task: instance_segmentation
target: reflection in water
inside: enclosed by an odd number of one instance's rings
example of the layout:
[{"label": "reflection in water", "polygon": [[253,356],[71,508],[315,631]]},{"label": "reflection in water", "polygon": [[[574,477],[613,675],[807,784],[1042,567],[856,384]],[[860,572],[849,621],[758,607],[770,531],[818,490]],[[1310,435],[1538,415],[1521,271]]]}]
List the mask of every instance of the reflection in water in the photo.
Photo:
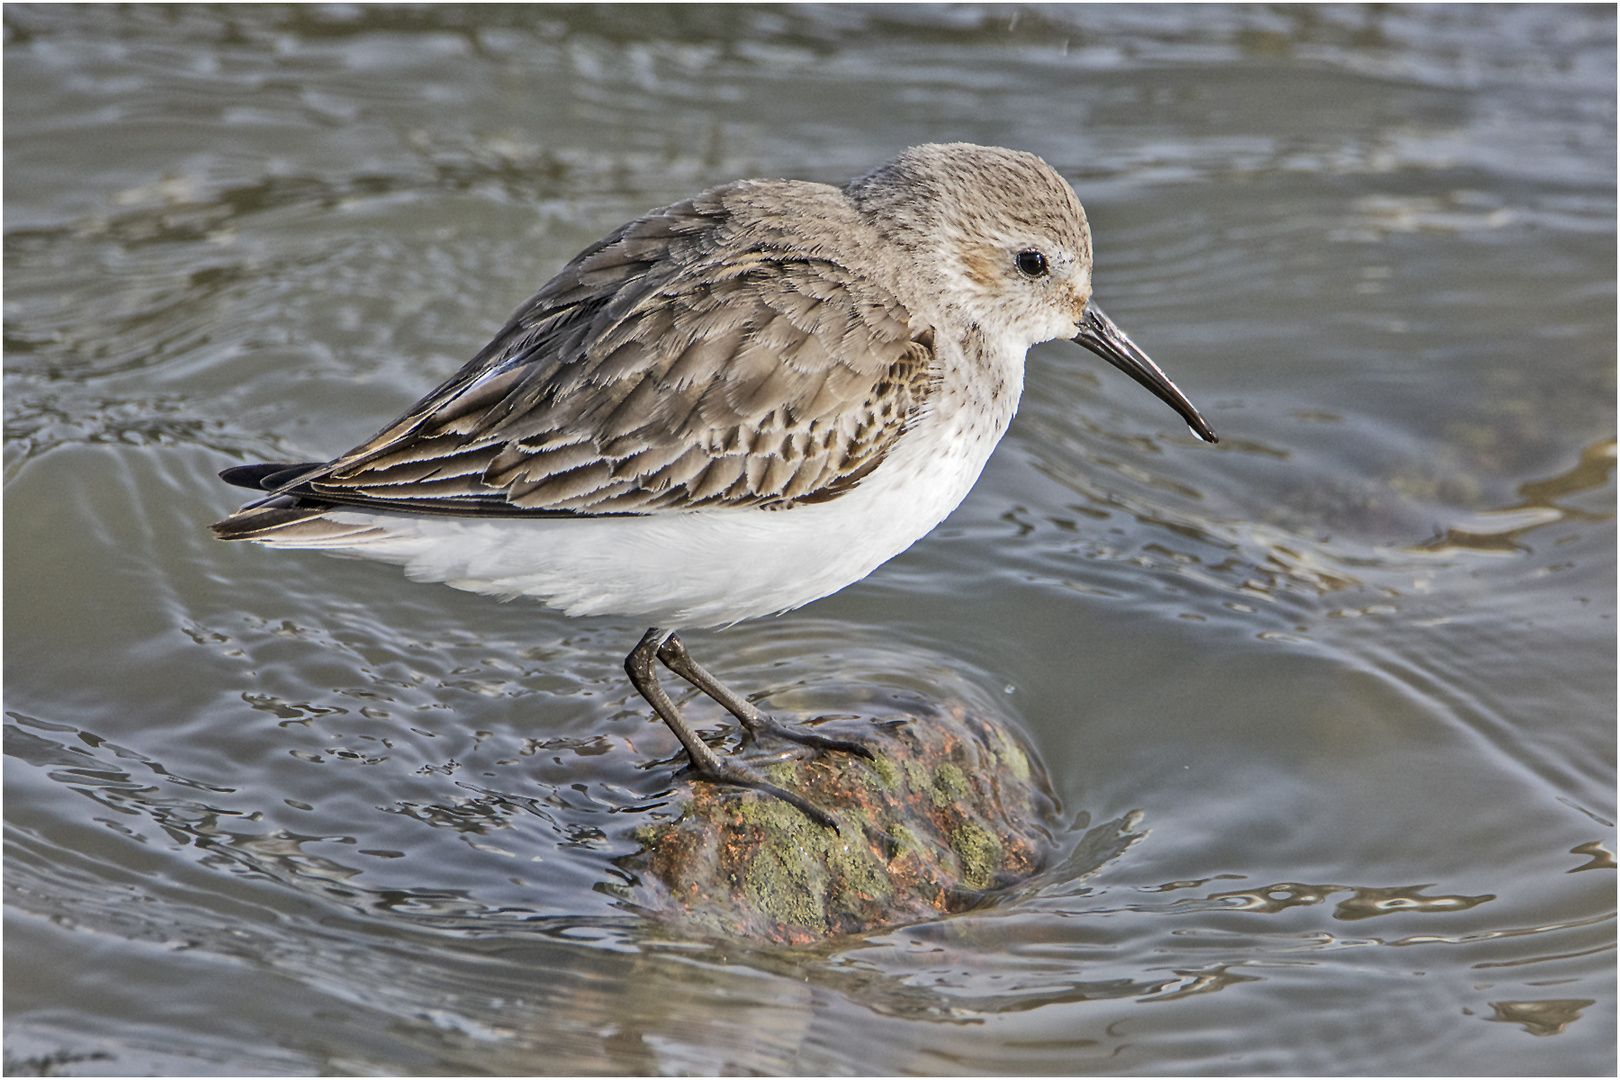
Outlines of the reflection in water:
[{"label": "reflection in water", "polygon": [[[1610,488],[1615,467],[1616,444],[1611,438],[1585,448],[1576,466],[1554,477],[1519,484],[1520,503],[1476,514],[1467,524],[1448,526],[1430,540],[1403,544],[1392,535],[1386,543],[1361,543],[1348,536],[1313,536],[1309,531],[1252,520],[1223,521],[1195,505],[1200,496],[1189,490],[1194,505],[1184,507],[1150,494],[1164,482],[1155,479],[1143,493],[1104,487],[1088,472],[1046,463],[1039,466],[1047,475],[1110,509],[1103,518],[1120,511],[1140,523],[1164,529],[1161,538],[1129,550],[1115,550],[1092,538],[1082,550],[1090,562],[1123,561],[1170,573],[1231,595],[1268,603],[1295,596],[1311,598],[1363,587],[1382,597],[1395,598],[1414,591],[1414,582],[1425,582],[1434,571],[1421,557],[1462,552],[1481,554],[1523,554],[1527,549],[1523,541],[1530,533],[1557,523],[1605,523],[1615,519],[1611,501],[1592,510],[1566,504],[1569,497]],[[1338,618],[1397,612],[1395,605],[1375,603],[1326,613]],[[1004,516],[1024,534],[1039,527],[1014,510]],[[1447,514],[1445,507],[1431,507],[1418,513]],[[1075,529],[1074,524],[1052,519],[1060,529]],[[1088,467],[1106,463],[1089,460]]]},{"label": "reflection in water", "polygon": [[1616,441],[1607,440],[1583,449],[1578,464],[1564,473],[1544,480],[1523,483],[1517,488],[1522,501],[1513,506],[1479,514],[1468,524],[1447,527],[1441,534],[1409,549],[1427,553],[1466,551],[1488,554],[1516,554],[1526,550],[1519,540],[1534,530],[1560,522],[1604,522],[1613,520],[1612,502],[1607,510],[1593,511],[1563,505],[1562,501],[1573,495],[1608,487],[1615,469]]},{"label": "reflection in water", "polygon": [[1200,900],[1177,900],[1177,904],[1204,903],[1224,905],[1238,910],[1267,914],[1285,911],[1291,908],[1318,904],[1334,894],[1348,892],[1353,895],[1337,903],[1334,918],[1351,921],[1400,912],[1444,912],[1464,910],[1495,899],[1494,895],[1470,896],[1424,896],[1421,891],[1432,886],[1424,885],[1393,888],[1375,888],[1334,885],[1310,885],[1294,883],[1281,883],[1253,890],[1215,893]]},{"label": "reflection in water", "polygon": [[[1527,927],[1498,928],[1459,934],[1432,934],[1412,935],[1386,942],[1392,946],[1418,946],[1434,944],[1468,944],[1486,941],[1519,938],[1609,925],[1614,922],[1615,916],[1611,913]],[[1531,962],[1548,959],[1544,956],[1534,958]],[[1604,947],[1612,950],[1612,943]]]},{"label": "reflection in water", "polygon": [[1606,849],[1600,841],[1593,841],[1570,848],[1571,853],[1589,856],[1591,860],[1566,872],[1570,873],[1595,869],[1616,869],[1617,865],[1614,853]]},{"label": "reflection in water", "polygon": [[1520,1024],[1533,1035],[1542,1036],[1561,1034],[1579,1017],[1582,1010],[1597,1003],[1592,999],[1548,999],[1533,1001],[1507,1001],[1490,1003],[1496,1014],[1487,1020]]},{"label": "reflection in water", "polygon": [[1432,913],[1462,911],[1497,898],[1494,894],[1474,896],[1425,896],[1419,890],[1432,886],[1422,885],[1387,889],[1364,888],[1351,890],[1354,895],[1338,904],[1334,914],[1336,918],[1347,920],[1363,919],[1400,912],[1412,911]]},{"label": "reflection in water", "polygon": [[[1516,222],[1516,215],[1506,207],[1478,205],[1477,193],[1471,201],[1461,192],[1446,197],[1373,195],[1356,199],[1353,208],[1360,220],[1331,235],[1333,239],[1366,242],[1386,241],[1388,233],[1424,230],[1443,232],[1471,232],[1500,229]],[[1390,157],[1401,156],[1398,150],[1391,148]]]},{"label": "reflection in water", "polygon": [[1208,994],[1243,983],[1261,982],[1259,975],[1241,974],[1231,969],[1237,965],[1217,964],[1203,970],[1177,970],[1174,974],[1179,977],[1176,982],[1167,984],[1157,993],[1143,999],[1149,1003],[1170,1001],[1199,994]]}]

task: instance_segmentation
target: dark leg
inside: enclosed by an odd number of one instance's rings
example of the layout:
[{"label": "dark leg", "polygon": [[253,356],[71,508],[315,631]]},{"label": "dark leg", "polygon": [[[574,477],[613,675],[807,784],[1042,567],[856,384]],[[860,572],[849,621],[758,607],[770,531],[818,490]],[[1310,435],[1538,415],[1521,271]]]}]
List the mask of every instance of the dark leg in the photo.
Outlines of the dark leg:
[{"label": "dark leg", "polygon": [[673,632],[654,627],[650,629],[628,656],[625,663],[626,671],[634,687],[673,732],[686,750],[692,766],[700,773],[713,777],[722,774],[726,769],[717,754],[697,737],[681,716],[676,706],[659,684],[654,668],[654,659],[660,646]]},{"label": "dark leg", "polygon": [[772,719],[722,683],[690,655],[676,633],[671,631],[656,651],[656,655],[669,669],[721,705],[741,722],[754,737],[767,734],[819,749],[847,752],[872,760],[874,755],[860,743],[796,731]]},{"label": "dark leg", "polygon": [[654,659],[660,655],[662,646],[673,637],[673,632],[654,627],[650,629],[626,659],[625,668],[633,686],[673,732],[686,750],[693,769],[708,781],[752,788],[788,802],[818,824],[839,831],[834,819],[801,797],[777,786],[756,778],[736,766],[725,763],[692,731],[659,683],[654,668]]}]

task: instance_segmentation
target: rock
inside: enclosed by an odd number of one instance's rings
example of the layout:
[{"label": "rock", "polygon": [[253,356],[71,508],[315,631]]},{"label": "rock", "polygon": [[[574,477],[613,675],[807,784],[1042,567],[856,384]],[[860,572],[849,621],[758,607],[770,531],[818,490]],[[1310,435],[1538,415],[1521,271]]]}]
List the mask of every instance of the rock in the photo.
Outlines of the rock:
[{"label": "rock", "polygon": [[638,881],[625,895],[632,906],[688,930],[795,945],[929,918],[974,907],[991,893],[1037,873],[1053,854],[1058,808],[1043,768],[1025,740],[1000,721],[949,704],[928,715],[920,709],[875,723],[841,718],[818,724],[816,733],[860,741],[876,755],[871,762],[851,753],[813,752],[793,744],[786,755],[746,755],[748,768],[832,814],[841,825],[838,833],[814,823],[791,804],[757,791],[681,780],[679,818],[638,828],[634,834],[642,849],[616,861]]}]

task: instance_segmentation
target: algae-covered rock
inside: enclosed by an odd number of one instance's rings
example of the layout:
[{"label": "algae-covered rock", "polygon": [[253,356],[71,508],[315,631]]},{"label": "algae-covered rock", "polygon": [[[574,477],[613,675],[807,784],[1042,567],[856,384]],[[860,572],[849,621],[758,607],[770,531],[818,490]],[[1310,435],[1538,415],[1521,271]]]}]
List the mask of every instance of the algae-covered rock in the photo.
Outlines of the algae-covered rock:
[{"label": "algae-covered rock", "polygon": [[818,825],[789,803],[757,791],[684,779],[676,797],[684,802],[678,820],[640,827],[634,835],[643,848],[618,863],[638,879],[627,898],[640,909],[696,930],[795,944],[928,918],[973,907],[987,892],[1016,883],[1036,872],[1051,853],[1057,807],[1043,769],[1026,743],[1002,723],[955,705],[875,723],[837,719],[817,728],[818,733],[863,742],[876,760],[840,752],[813,752],[791,744],[784,755],[760,755],[781,745],[756,746],[743,762],[764,778],[804,797],[839,821],[839,832]]}]

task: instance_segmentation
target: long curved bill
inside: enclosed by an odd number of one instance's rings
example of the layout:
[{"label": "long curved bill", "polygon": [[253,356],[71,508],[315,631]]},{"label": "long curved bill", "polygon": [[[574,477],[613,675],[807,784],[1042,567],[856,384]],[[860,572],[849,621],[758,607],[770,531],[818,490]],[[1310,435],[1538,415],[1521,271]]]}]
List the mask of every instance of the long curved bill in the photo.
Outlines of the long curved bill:
[{"label": "long curved bill", "polygon": [[1200,439],[1210,443],[1218,442],[1216,434],[1188,399],[1150,358],[1135,345],[1095,304],[1088,304],[1079,325],[1079,333],[1071,340],[1096,354],[1127,374],[1177,411]]}]

